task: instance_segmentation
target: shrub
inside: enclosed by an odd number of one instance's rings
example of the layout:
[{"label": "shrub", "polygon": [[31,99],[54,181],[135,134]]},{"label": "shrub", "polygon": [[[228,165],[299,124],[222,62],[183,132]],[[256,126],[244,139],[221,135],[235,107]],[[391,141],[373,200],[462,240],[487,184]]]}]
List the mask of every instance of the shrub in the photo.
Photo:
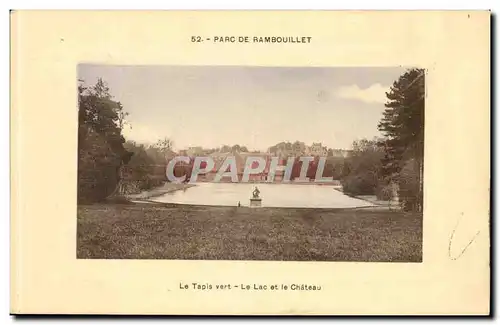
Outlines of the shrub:
[{"label": "shrub", "polygon": [[78,202],[85,203],[99,201],[104,199],[114,191],[119,181],[118,169],[120,164],[120,157],[114,154],[102,136],[95,133],[88,136],[85,142],[81,142],[81,147],[79,151],[78,168]]},{"label": "shrub", "polygon": [[368,173],[363,173],[365,174],[360,174],[356,175],[348,176],[342,180],[343,192],[349,195],[375,195],[375,191],[378,185],[376,179],[374,179],[372,175]]}]

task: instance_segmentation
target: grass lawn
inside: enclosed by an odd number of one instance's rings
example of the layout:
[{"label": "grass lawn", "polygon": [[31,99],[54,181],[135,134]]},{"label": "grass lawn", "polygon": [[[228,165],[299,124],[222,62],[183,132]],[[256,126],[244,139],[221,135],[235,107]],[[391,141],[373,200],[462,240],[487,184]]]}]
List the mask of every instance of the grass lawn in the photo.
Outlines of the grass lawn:
[{"label": "grass lawn", "polygon": [[226,260],[277,260],[300,261],[379,261],[422,262],[422,214],[393,211],[356,210],[269,208],[254,209],[243,207],[166,206],[138,204],[128,205],[103,204],[78,207],[77,258],[120,259],[191,259]]}]

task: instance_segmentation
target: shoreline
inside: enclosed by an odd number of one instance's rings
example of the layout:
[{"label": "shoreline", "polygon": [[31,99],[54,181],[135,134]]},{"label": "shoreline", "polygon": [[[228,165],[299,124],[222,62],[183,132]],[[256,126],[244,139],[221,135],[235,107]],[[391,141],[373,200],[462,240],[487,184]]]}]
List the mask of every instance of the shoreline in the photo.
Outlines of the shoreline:
[{"label": "shoreline", "polygon": [[313,185],[324,186],[328,186],[336,188],[341,188],[341,185],[339,183],[331,182],[321,182],[309,181],[305,182],[297,181],[287,181],[289,182],[277,181],[270,182],[264,181],[249,181],[245,182],[237,181],[239,182],[225,181],[217,181],[219,182],[211,181],[199,181],[194,183],[187,183],[190,184],[203,184],[207,183],[212,184],[248,184],[257,185],[261,184],[278,185],[307,185],[311,186]]},{"label": "shoreline", "polygon": [[137,194],[131,194],[125,196],[129,200],[146,200],[179,190],[184,190],[196,186],[195,184],[185,183],[171,183],[167,182],[161,186],[148,190],[142,192]]},{"label": "shoreline", "polygon": [[358,196],[345,193],[342,189],[334,188],[336,190],[342,193],[347,196],[367,202],[368,202],[374,205],[374,208],[386,208],[390,210],[397,210],[401,209],[401,208],[398,203],[394,202],[391,205],[391,201],[386,201],[380,200],[376,198],[376,195],[360,195]]},{"label": "shoreline", "polygon": [[[289,210],[298,211],[321,211],[325,212],[348,211],[356,211],[360,210],[367,211],[379,211],[388,207],[381,205],[348,207],[301,207],[273,206],[251,207],[247,205],[235,206],[237,205],[227,205],[205,204],[179,203],[174,203],[154,201],[147,199],[138,199],[128,201],[132,204],[142,208],[154,206],[160,208],[194,209],[209,209],[213,208],[220,209],[229,208],[255,210],[281,210],[285,211]],[[79,204],[80,207],[92,206],[92,204]],[[107,205],[112,206],[116,203],[105,203]],[[369,202],[369,201],[361,199],[360,200]],[[392,210],[396,211],[398,210],[394,209]]]}]

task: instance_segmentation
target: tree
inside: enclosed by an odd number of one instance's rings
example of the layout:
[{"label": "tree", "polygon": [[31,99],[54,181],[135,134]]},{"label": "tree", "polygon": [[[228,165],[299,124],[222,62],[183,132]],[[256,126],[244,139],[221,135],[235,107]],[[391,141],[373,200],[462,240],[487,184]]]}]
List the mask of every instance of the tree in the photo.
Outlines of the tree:
[{"label": "tree", "polygon": [[281,142],[277,144],[268,148],[268,152],[272,154],[276,154],[281,151],[282,152],[289,152],[292,150],[293,144],[290,142]]},{"label": "tree", "polygon": [[117,113],[118,125],[121,130],[123,130],[124,126],[128,124],[126,120],[126,118],[129,114],[129,113],[124,111],[123,109],[123,105],[119,102],[117,102],[118,110],[117,108]]},{"label": "tree", "polygon": [[164,137],[146,148],[146,152],[150,155],[156,165],[166,165],[168,160],[173,154],[172,148],[173,146],[173,141],[166,137]]},{"label": "tree", "polygon": [[232,154],[233,153],[236,153],[241,152],[241,148],[240,145],[236,145],[238,144],[234,145],[233,145],[231,149]]},{"label": "tree", "polygon": [[382,165],[381,159],[383,156],[383,152],[378,144],[380,140],[376,139],[370,140],[362,139],[358,141],[354,141],[352,145],[352,152],[350,156],[346,158],[342,169],[341,178],[341,182],[343,187],[343,191],[347,194],[354,195],[378,195],[378,191],[380,187],[381,174],[380,172]]},{"label": "tree", "polygon": [[[421,69],[409,69],[397,80],[386,94],[388,100],[385,106],[383,117],[378,126],[379,130],[384,133],[385,139],[379,143],[385,152],[382,160],[383,166],[382,171],[387,182],[396,182],[400,187],[399,196],[404,206],[409,210],[422,211],[423,199],[423,184],[424,116],[425,86],[425,71]],[[416,175],[411,175],[412,182],[407,182],[409,168],[405,169],[404,178],[402,171],[408,164],[410,160],[414,166],[410,171]],[[410,204],[404,204],[411,201],[416,201]],[[414,184],[408,188],[410,183]]]},{"label": "tree", "polygon": [[210,149],[204,149],[204,151],[205,155],[209,155],[215,152],[217,152],[217,149],[213,148],[208,148]]},{"label": "tree", "polygon": [[78,202],[89,202],[102,200],[114,192],[120,181],[120,167],[129,161],[132,155],[123,146],[125,140],[121,133],[126,114],[119,102],[113,101],[106,83],[100,77],[95,85],[87,87],[80,83],[78,89]]},{"label": "tree", "polygon": [[[148,154],[146,150],[146,146],[142,144],[137,144],[132,141],[127,141],[125,146],[128,151],[134,153],[127,165],[127,170],[126,181],[136,184],[136,190],[144,190],[149,189],[157,184],[154,183],[154,169],[155,163],[152,157]],[[165,175],[165,171],[161,174]]]}]

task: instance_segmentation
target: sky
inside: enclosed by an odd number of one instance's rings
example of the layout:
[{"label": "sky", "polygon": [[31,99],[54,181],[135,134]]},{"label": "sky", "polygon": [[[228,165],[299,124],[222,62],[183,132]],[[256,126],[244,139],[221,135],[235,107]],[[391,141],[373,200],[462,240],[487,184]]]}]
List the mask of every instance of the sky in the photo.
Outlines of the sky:
[{"label": "sky", "polygon": [[232,66],[126,66],[85,64],[78,67],[78,79],[82,79],[86,85],[93,85],[100,76],[108,84],[112,97],[123,104],[124,110],[129,113],[127,120],[130,125],[123,130],[124,138],[141,143],[153,143],[166,136],[174,141],[174,149],[183,149],[192,146],[211,148],[237,144],[246,146],[251,150],[263,150],[282,141],[302,141],[309,145],[317,141],[330,148],[349,149],[354,140],[382,136],[376,128],[384,110],[385,94],[393,83],[407,69],[400,67],[355,68],[339,67],[254,67]]}]

